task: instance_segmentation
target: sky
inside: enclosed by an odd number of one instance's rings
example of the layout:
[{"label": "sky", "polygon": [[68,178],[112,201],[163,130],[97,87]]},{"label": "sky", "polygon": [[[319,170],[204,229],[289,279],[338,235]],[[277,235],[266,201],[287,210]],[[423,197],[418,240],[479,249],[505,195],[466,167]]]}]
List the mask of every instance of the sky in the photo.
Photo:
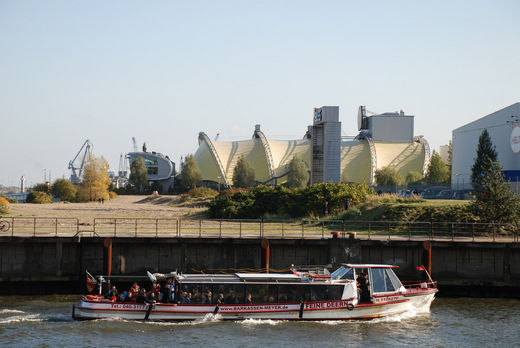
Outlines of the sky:
[{"label": "sky", "polygon": [[258,123],[268,139],[300,139],[312,122],[313,108],[328,105],[339,105],[343,135],[357,135],[357,112],[359,104],[376,113],[402,111],[415,117],[415,135],[424,135],[434,150],[449,142],[452,130],[483,116],[520,101],[520,42],[520,1],[243,1],[108,1],[0,0],[0,184],[17,187],[23,174],[29,186],[43,181],[45,173],[53,179],[71,176],[67,167],[86,139],[91,139],[95,156],[105,156],[113,170],[118,171],[120,154],[133,151],[132,137],[136,137],[139,148],[146,142],[148,150],[167,154],[178,166],[181,156],[196,152],[198,132],[205,131],[212,140],[220,132],[220,140],[249,139]]}]

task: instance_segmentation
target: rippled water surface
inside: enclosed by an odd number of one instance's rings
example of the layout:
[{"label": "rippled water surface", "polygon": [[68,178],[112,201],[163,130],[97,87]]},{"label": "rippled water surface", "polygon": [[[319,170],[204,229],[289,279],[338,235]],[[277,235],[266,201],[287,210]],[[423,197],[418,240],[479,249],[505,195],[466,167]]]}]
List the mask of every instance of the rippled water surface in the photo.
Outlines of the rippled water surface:
[{"label": "rippled water surface", "polygon": [[430,313],[400,316],[369,321],[286,322],[264,321],[222,322],[212,319],[189,323],[162,323],[134,322],[119,320],[73,321],[71,317],[71,307],[79,296],[42,296],[38,297],[0,297],[0,347],[25,346],[59,347],[70,346],[143,347],[202,346],[222,347],[237,346],[296,346],[317,347],[340,346],[413,346],[422,345],[438,347],[483,346],[498,346],[507,347],[520,345],[520,301],[516,300],[458,298],[454,299],[439,298],[434,301]]}]

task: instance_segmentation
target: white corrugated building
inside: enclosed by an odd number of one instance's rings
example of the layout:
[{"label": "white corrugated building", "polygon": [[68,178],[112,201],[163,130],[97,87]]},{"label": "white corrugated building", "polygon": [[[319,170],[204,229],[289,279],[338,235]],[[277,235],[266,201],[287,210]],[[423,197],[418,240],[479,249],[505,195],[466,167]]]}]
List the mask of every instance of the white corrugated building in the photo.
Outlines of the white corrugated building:
[{"label": "white corrugated building", "polygon": [[427,141],[422,137],[413,137],[413,116],[406,115],[402,112],[367,116],[361,107],[358,122],[359,134],[355,137],[341,137],[341,122],[339,122],[339,108],[335,106],[324,106],[315,110],[313,124],[302,139],[292,140],[272,140],[267,138],[257,125],[251,139],[238,141],[213,141],[203,132],[199,133],[199,147],[194,155],[205,181],[231,187],[234,167],[241,156],[245,157],[255,170],[255,182],[269,184],[283,184],[287,179],[288,165],[294,155],[298,154],[309,170],[311,183],[326,181],[359,182],[374,183],[374,172],[379,168],[389,166],[395,168],[403,178],[411,171],[416,171],[424,174],[429,163],[430,153]]}]

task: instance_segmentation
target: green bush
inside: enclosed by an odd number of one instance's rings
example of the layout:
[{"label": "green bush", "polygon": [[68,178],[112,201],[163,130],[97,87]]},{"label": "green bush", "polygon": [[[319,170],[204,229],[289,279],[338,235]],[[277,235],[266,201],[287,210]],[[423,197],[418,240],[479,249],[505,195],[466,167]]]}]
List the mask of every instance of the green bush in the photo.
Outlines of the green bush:
[{"label": "green bush", "polygon": [[52,203],[52,200],[50,195],[44,192],[31,190],[28,195],[27,198],[27,203],[41,204]]},{"label": "green bush", "polygon": [[213,218],[259,218],[269,215],[287,215],[293,217],[322,216],[326,213],[333,214],[344,210],[349,202],[352,206],[365,200],[368,195],[374,193],[373,189],[364,184],[320,183],[304,188],[288,188],[281,186],[273,187],[261,185],[249,190],[225,190],[209,204],[209,215]]},{"label": "green bush", "polygon": [[215,197],[219,194],[216,190],[209,188],[204,187],[200,187],[198,188],[194,188],[188,191],[188,195],[193,198],[198,198]]}]

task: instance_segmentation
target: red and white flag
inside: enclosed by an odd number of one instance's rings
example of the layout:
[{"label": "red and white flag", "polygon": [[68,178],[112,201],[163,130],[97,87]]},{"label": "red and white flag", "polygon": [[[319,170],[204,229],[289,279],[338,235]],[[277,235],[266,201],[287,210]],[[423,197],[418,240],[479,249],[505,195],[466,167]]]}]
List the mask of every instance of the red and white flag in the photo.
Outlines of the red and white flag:
[{"label": "red and white flag", "polygon": [[416,269],[419,271],[426,271],[426,270],[425,266],[421,265],[422,266],[416,266]]},{"label": "red and white flag", "polygon": [[86,281],[86,285],[88,292],[92,292],[95,288],[95,287],[98,283],[95,278],[96,277],[92,276],[86,269],[86,276],[87,274]]}]

